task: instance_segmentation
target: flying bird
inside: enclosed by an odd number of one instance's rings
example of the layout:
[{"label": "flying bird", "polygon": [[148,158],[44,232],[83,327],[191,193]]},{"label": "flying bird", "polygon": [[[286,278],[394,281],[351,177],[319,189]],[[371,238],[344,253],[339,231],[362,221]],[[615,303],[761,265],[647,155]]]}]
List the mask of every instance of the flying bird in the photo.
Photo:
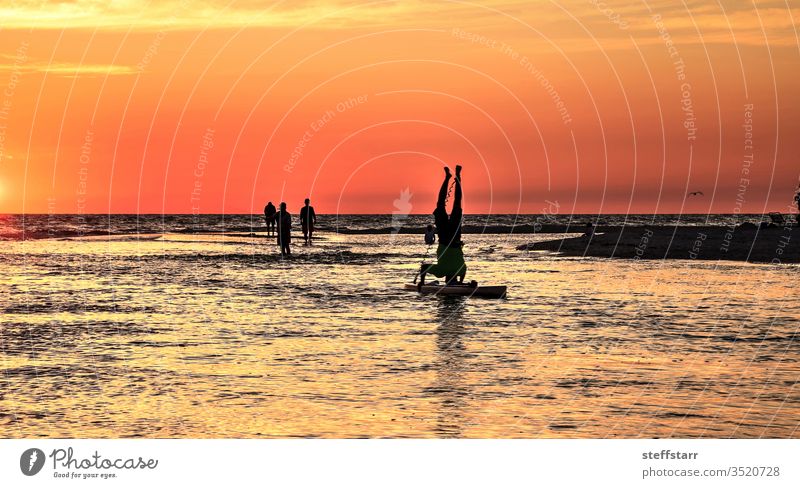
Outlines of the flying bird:
[{"label": "flying bird", "polygon": [[688,194],[688,196],[704,196],[704,193],[701,191],[696,191]]}]

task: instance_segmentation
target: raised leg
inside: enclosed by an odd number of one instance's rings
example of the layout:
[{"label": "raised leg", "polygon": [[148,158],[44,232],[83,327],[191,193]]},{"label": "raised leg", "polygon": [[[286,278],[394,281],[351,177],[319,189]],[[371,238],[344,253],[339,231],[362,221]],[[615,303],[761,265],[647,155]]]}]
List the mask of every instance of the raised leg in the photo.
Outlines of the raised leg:
[{"label": "raised leg", "polygon": [[453,211],[461,211],[462,203],[461,173],[462,168],[460,165],[456,167],[455,182],[455,186],[453,206]]},{"label": "raised leg", "polygon": [[453,208],[451,212],[449,221],[452,239],[452,244],[457,245],[461,242],[461,231],[463,211],[462,210],[462,197],[461,174],[461,166],[456,166],[455,185],[453,204]]},{"label": "raised leg", "polygon": [[440,242],[448,242],[450,239],[449,224],[449,218],[445,206],[447,197],[447,193],[451,176],[449,168],[444,167],[445,177],[440,189],[437,201],[437,206],[433,213],[435,219],[436,231]]},{"label": "raised leg", "polygon": [[445,177],[441,186],[438,196],[437,203],[437,207],[444,207],[447,195],[447,192],[451,175],[449,168],[445,167],[444,169],[445,173]]}]

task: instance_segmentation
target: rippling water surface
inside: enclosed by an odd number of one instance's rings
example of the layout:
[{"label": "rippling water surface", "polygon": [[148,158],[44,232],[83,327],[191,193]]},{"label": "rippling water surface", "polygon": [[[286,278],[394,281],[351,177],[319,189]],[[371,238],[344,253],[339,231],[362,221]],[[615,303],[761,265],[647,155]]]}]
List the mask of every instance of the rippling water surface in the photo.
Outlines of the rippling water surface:
[{"label": "rippling water surface", "polygon": [[797,267],[716,262],[566,259],[514,250],[531,236],[465,236],[470,277],[487,284],[509,284],[509,298],[502,300],[432,297],[403,291],[425,251],[417,235],[326,236],[313,247],[296,246],[293,258],[281,260],[271,239],[229,236],[165,234],[146,238],[5,241],[0,252],[0,436],[10,437],[797,437],[800,423],[800,299],[797,292]]},{"label": "rippling water surface", "polygon": [[[112,235],[166,233],[193,234],[215,232],[247,232],[263,230],[264,220],[262,215],[222,214],[162,214],[28,214],[0,214],[0,240],[8,240],[73,237],[92,235]],[[764,214],[688,214],[684,215],[664,214],[653,215],[637,214],[550,214],[542,215],[522,214],[464,215],[464,225],[481,228],[502,227],[509,233],[520,226],[556,224],[561,225],[584,225],[587,221],[598,225],[660,225],[665,226],[708,225],[733,226],[744,222],[757,223],[770,220]],[[317,225],[321,230],[339,232],[371,230],[388,232],[401,228],[405,230],[415,229],[422,230],[432,219],[430,214],[412,215],[343,215],[322,215]],[[290,209],[294,213],[297,220],[296,209]]]}]

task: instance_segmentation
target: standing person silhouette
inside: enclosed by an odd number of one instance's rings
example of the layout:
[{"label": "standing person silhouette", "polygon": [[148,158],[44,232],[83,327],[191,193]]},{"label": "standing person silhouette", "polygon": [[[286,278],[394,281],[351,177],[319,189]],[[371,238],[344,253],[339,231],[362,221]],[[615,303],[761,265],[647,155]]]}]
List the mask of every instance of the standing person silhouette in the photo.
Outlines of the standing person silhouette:
[{"label": "standing person silhouette", "polygon": [[433,213],[438,234],[437,263],[432,265],[425,264],[421,265],[419,276],[420,280],[418,285],[420,289],[424,284],[426,274],[430,273],[438,277],[446,277],[446,284],[463,283],[467,270],[462,249],[461,232],[463,214],[462,206],[461,172],[462,168],[459,164],[455,170],[454,194],[453,207],[449,217],[445,207],[449,183],[452,176],[448,167],[444,167],[445,177],[439,192],[436,208]]},{"label": "standing person silhouette", "polygon": [[275,219],[277,226],[277,242],[280,248],[281,256],[291,256],[291,251],[290,247],[291,241],[291,224],[292,222],[291,215],[286,209],[286,203],[282,202],[280,205],[280,209],[276,214]]},{"label": "standing person silhouette", "polygon": [[313,207],[310,206],[310,199],[306,198],[304,202],[305,206],[301,209],[300,214],[301,227],[306,245],[310,244],[313,234],[316,221],[316,215]]},{"label": "standing person silhouette", "polygon": [[267,236],[269,237],[275,233],[275,224],[276,208],[271,201],[267,203],[264,209],[265,220],[267,228]]}]

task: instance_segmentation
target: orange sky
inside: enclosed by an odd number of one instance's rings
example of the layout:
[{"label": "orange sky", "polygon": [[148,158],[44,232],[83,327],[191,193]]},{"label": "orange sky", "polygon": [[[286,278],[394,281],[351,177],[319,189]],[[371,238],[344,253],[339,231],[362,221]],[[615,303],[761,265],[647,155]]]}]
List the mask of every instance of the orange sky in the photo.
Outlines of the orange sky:
[{"label": "orange sky", "polygon": [[[391,213],[401,192],[408,187],[412,214],[430,212],[444,162],[465,165],[465,211],[472,213],[537,213],[556,200],[562,213],[714,213],[786,211],[800,174],[798,69],[800,50],[796,28],[800,10],[783,1],[680,1],[624,1],[354,2],[157,1],[143,8],[137,1],[20,2],[0,10],[0,212],[259,213],[267,200],[287,200],[292,211],[309,195],[320,213]],[[685,198],[687,192],[701,190],[705,196]],[[742,125],[752,117],[752,136]]]}]

